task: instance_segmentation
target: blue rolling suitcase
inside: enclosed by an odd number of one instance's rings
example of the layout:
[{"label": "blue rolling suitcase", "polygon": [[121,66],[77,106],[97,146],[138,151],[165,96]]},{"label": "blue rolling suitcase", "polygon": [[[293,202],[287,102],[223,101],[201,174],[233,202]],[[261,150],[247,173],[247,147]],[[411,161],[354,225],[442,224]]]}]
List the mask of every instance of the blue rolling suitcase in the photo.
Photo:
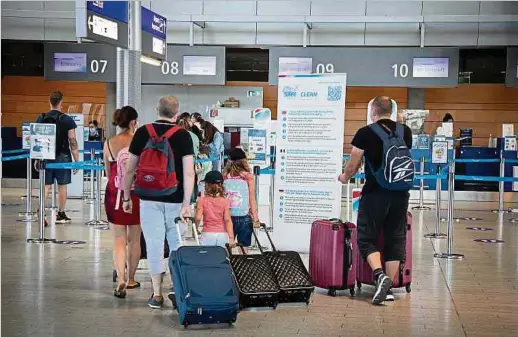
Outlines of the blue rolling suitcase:
[{"label": "blue rolling suitcase", "polygon": [[180,323],[185,326],[196,324],[209,324],[226,323],[230,325],[236,321],[239,310],[239,294],[234,279],[225,248],[214,246],[182,246],[177,251],[172,253],[169,259],[169,266],[172,275],[176,298],[176,302]]}]

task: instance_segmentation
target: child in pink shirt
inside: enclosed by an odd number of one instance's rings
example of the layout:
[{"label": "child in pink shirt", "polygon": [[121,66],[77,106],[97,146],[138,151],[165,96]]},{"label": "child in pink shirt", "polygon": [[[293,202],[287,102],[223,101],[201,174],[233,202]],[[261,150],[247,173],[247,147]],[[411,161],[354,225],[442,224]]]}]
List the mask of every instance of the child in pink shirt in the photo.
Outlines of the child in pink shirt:
[{"label": "child in pink shirt", "polygon": [[203,219],[203,231],[200,240],[201,245],[206,246],[219,246],[224,247],[228,243],[231,247],[235,246],[234,237],[233,226],[230,215],[230,202],[226,199],[223,187],[223,177],[221,173],[217,171],[212,171],[206,174],[204,181],[205,183],[205,190],[204,195],[198,201],[195,217],[195,223],[198,227]]}]

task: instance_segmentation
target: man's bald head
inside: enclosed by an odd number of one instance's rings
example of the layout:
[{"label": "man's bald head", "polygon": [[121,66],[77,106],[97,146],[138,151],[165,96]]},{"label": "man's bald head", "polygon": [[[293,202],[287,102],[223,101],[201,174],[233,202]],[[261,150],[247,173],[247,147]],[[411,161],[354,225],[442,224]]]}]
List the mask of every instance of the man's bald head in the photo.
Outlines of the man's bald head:
[{"label": "man's bald head", "polygon": [[392,106],[392,99],[386,96],[378,96],[372,101],[371,110],[372,116],[372,120],[375,121],[385,118],[390,118],[392,111],[393,107]]},{"label": "man's bald head", "polygon": [[159,101],[158,106],[157,108],[159,117],[167,118],[170,119],[175,117],[179,112],[179,102],[177,98],[173,96],[163,96]]}]

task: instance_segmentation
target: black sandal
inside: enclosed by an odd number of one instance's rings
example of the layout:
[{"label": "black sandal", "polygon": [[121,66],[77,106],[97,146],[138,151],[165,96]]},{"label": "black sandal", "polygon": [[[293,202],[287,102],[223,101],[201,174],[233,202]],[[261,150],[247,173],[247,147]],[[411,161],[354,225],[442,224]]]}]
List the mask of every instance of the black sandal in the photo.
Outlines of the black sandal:
[{"label": "black sandal", "polygon": [[127,284],[126,289],[133,289],[140,288],[141,284],[139,282],[135,281],[136,282],[132,285],[128,285]]},{"label": "black sandal", "polygon": [[125,283],[118,285],[116,289],[115,287],[114,293],[114,296],[122,299],[126,297],[127,294],[126,289],[126,284]]}]

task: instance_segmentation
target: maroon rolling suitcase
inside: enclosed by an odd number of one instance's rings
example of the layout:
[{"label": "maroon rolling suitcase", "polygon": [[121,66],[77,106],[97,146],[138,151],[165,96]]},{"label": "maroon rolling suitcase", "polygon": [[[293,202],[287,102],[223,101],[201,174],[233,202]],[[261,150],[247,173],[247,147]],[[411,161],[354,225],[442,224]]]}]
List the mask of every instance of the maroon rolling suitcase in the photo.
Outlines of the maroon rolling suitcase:
[{"label": "maroon rolling suitcase", "polygon": [[356,248],[357,236],[356,226],[351,223],[344,223],[336,218],[331,220],[317,220],[312,224],[310,240],[309,269],[310,275],[316,286],[321,288],[328,289],[328,295],[332,296],[336,296],[337,290],[342,290],[349,289],[351,296],[355,296],[356,266],[358,251]]},{"label": "maroon rolling suitcase", "polygon": [[[412,214],[408,211],[407,216],[406,252],[406,261],[401,263],[400,270],[399,279],[393,284],[393,288],[399,288],[404,287],[409,294],[411,292],[412,272]],[[363,260],[358,253],[357,262],[357,285],[360,289],[362,284],[374,285],[374,279],[372,270],[367,262]],[[384,265],[383,254],[382,250],[384,245],[383,235],[380,235],[378,242],[378,248],[380,251],[383,265]]]}]

